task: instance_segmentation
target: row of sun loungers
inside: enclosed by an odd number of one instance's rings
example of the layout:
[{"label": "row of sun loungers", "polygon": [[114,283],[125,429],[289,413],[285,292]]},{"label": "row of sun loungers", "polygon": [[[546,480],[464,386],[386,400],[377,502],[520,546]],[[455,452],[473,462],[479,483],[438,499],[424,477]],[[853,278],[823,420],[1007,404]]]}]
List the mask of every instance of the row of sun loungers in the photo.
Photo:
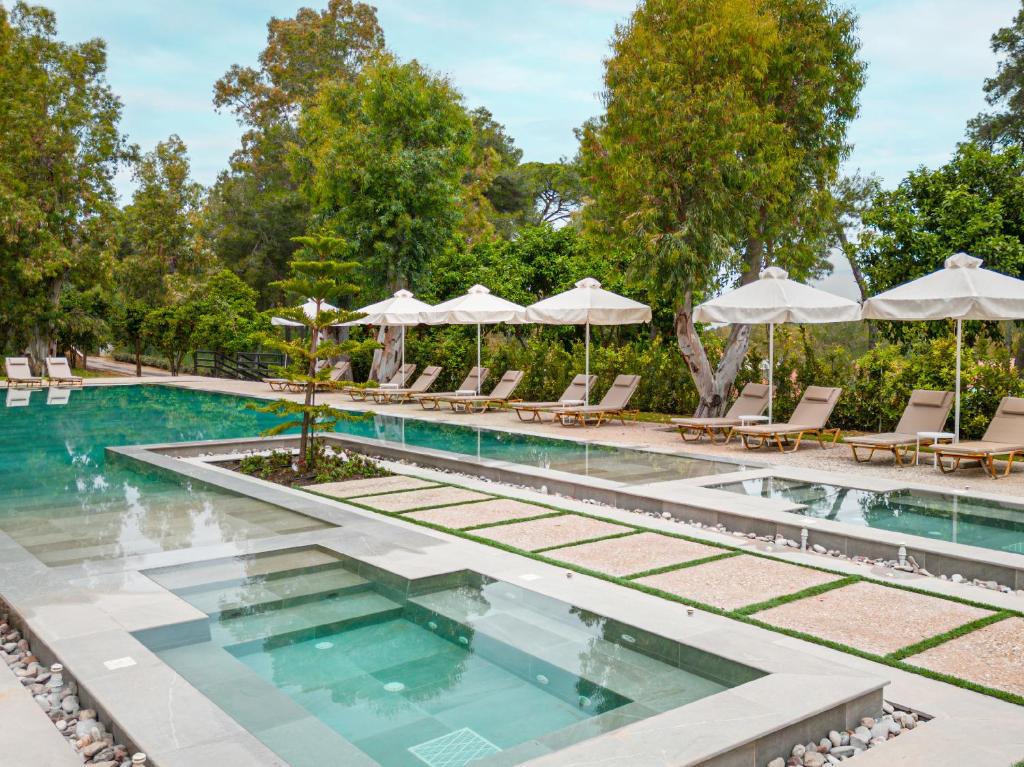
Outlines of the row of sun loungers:
[{"label": "row of sun loungers", "polygon": [[83,378],[73,374],[67,359],[63,357],[48,357],[45,362],[47,374],[45,378],[32,374],[28,358],[24,357],[5,357],[5,371],[8,388],[38,388],[48,384],[61,387],[83,385]]}]

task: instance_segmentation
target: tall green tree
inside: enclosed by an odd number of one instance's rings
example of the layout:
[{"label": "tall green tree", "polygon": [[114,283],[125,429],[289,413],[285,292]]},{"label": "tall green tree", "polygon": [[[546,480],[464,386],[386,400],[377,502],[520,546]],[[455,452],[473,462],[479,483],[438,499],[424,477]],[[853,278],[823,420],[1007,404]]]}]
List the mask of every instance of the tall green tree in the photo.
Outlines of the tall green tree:
[{"label": "tall green tree", "polygon": [[43,8],[19,2],[8,10],[0,6],[0,143],[0,346],[13,350],[28,349],[38,363],[53,350],[61,299],[70,288],[86,290],[107,280],[116,244],[116,195],[112,179],[119,166],[130,158],[131,150],[118,130],[122,105],[105,81],[106,53],[103,41],[92,40],[72,45],[57,40],[55,14]]},{"label": "tall green tree", "polygon": [[986,101],[994,111],[981,113],[968,122],[968,132],[975,140],[989,144],[1024,143],[1024,5],[1010,25],[996,30],[991,39],[991,48],[999,59],[995,76],[986,79],[983,86]]},{"label": "tall green tree", "polygon": [[133,176],[136,186],[131,202],[123,210],[124,238],[121,245],[122,256],[117,272],[119,287],[126,296],[155,306],[164,303],[176,276],[178,281],[196,281],[212,267],[213,258],[198,230],[198,218],[203,197],[203,187],[192,179],[186,145],[177,135],[172,135],[136,161]]},{"label": "tall green tree", "polygon": [[301,193],[287,161],[290,146],[301,140],[296,129],[297,117],[325,80],[351,80],[368,60],[384,50],[384,38],[373,6],[350,0],[330,0],[324,10],[301,8],[293,18],[272,18],[267,25],[267,41],[256,68],[234,65],[214,86],[214,107],[232,112],[244,129],[240,147],[232,156],[229,169],[222,173],[208,195],[204,230],[219,258],[259,292],[261,306],[269,306],[283,297],[269,284],[286,276],[290,259],[297,247],[293,239],[307,230],[310,214],[308,201]]},{"label": "tall green tree", "polygon": [[846,128],[857,111],[857,95],[864,79],[853,14],[826,0],[645,0],[615,34],[605,73],[606,114],[581,129],[584,177],[596,200],[588,208],[594,226],[637,252],[632,272],[636,279],[674,294],[676,340],[700,394],[699,414],[718,414],[723,407],[748,347],[750,326],[734,326],[716,365],[709,357],[691,318],[694,302],[724,286],[753,281],[764,266],[777,263],[801,278],[823,267],[835,212],[830,190],[847,151]]},{"label": "tall green tree", "polygon": [[364,315],[342,309],[327,309],[326,304],[343,302],[356,294],[360,288],[352,281],[359,268],[358,262],[344,259],[351,249],[343,239],[327,235],[315,235],[296,238],[301,247],[291,265],[291,276],[277,285],[287,295],[312,301],[315,309],[311,317],[300,307],[289,306],[275,310],[275,314],[305,326],[308,331],[305,338],[289,341],[273,336],[266,336],[266,344],[284,353],[292,362],[292,366],[278,371],[292,380],[304,384],[304,397],[301,404],[284,398],[257,409],[276,414],[287,419],[266,433],[271,436],[295,427],[300,428],[299,464],[314,469],[319,452],[314,441],[316,432],[332,430],[340,420],[360,417],[330,406],[316,403],[317,388],[329,377],[329,367],[319,368],[319,362],[343,355],[351,356],[376,345],[374,341],[357,341],[349,339],[339,343],[324,339],[325,331],[333,325],[358,319]]},{"label": "tall green tree", "polygon": [[[305,111],[299,127],[303,143],[295,159],[317,219],[351,243],[352,257],[362,265],[364,273],[379,294],[387,295],[417,279],[430,259],[455,245],[460,219],[461,181],[470,159],[474,129],[451,82],[413,62],[401,64],[387,56],[365,66],[354,80],[325,83],[314,105]],[[390,375],[398,363],[394,333],[382,335],[385,348],[376,354],[370,376],[379,379]]]}]

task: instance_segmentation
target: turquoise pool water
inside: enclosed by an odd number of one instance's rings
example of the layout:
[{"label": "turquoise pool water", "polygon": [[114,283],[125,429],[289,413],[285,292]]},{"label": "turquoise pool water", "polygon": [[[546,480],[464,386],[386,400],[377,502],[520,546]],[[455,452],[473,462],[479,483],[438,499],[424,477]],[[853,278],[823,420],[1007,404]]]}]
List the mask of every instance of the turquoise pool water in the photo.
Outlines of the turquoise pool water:
[{"label": "turquoise pool water", "polygon": [[510,765],[688,703],[760,676],[759,672],[634,629],[515,586],[466,573],[411,582],[315,548],[283,551],[151,571],[146,574],[209,615],[209,621],[142,632],[137,636],[194,685],[294,767],[379,764],[388,767]]},{"label": "turquoise pool water", "polygon": [[828,484],[804,482],[777,477],[767,477],[711,486],[723,490],[793,502],[805,506],[798,513],[813,517],[979,547],[1024,554],[1024,508],[1011,504],[938,492],[904,489],[887,492],[876,492]]}]

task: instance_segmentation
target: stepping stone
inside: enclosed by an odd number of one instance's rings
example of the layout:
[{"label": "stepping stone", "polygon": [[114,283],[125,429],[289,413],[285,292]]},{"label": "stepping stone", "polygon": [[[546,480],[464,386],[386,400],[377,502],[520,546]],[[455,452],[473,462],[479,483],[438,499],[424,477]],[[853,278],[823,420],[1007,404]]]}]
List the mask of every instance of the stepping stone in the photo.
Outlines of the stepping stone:
[{"label": "stepping stone", "polygon": [[979,684],[1024,696],[1024,618],[1011,617],[972,632],[905,659],[907,663],[970,681]]},{"label": "stepping stone", "polygon": [[643,532],[625,539],[613,539],[552,550],[544,553],[548,557],[596,571],[616,576],[624,576],[725,553],[725,549],[650,532]]},{"label": "stepping stone", "polygon": [[804,631],[815,636],[878,654],[886,654],[992,614],[990,611],[939,598],[865,582],[861,582],[757,613],[755,617],[776,626]]},{"label": "stepping stone", "polygon": [[776,560],[744,555],[739,555],[701,565],[638,579],[636,582],[706,604],[729,610],[769,600],[839,579],[838,575],[826,573]]},{"label": "stepping stone", "polygon": [[552,513],[551,509],[512,499],[497,498],[488,501],[410,512],[403,516],[455,529],[464,529],[471,526],[497,523],[520,519],[527,519]]},{"label": "stepping stone", "polygon": [[474,532],[474,535],[525,550],[531,551],[552,546],[560,546],[610,535],[630,532],[632,528],[574,514],[567,514],[562,516],[503,525]]},{"label": "stepping stone", "polygon": [[437,506],[459,504],[490,499],[494,496],[462,488],[446,486],[440,486],[418,490],[413,490],[380,495],[361,496],[357,503],[382,511],[391,512],[400,512]]},{"label": "stepping stone", "polygon": [[436,484],[419,478],[401,475],[388,476],[308,485],[306,489],[329,496],[342,499],[380,493],[418,489],[437,486]]}]

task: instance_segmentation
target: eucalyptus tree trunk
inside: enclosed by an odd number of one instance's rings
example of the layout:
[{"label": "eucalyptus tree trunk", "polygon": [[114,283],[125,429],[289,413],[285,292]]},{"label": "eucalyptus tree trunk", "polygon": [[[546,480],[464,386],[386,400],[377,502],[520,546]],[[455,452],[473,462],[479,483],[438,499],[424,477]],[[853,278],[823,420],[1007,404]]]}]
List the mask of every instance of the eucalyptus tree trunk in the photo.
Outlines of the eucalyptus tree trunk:
[{"label": "eucalyptus tree trunk", "polygon": [[401,340],[402,328],[395,326],[383,326],[378,330],[377,341],[383,346],[375,350],[369,374],[369,379],[381,382],[389,380],[397,372],[401,359]]}]

